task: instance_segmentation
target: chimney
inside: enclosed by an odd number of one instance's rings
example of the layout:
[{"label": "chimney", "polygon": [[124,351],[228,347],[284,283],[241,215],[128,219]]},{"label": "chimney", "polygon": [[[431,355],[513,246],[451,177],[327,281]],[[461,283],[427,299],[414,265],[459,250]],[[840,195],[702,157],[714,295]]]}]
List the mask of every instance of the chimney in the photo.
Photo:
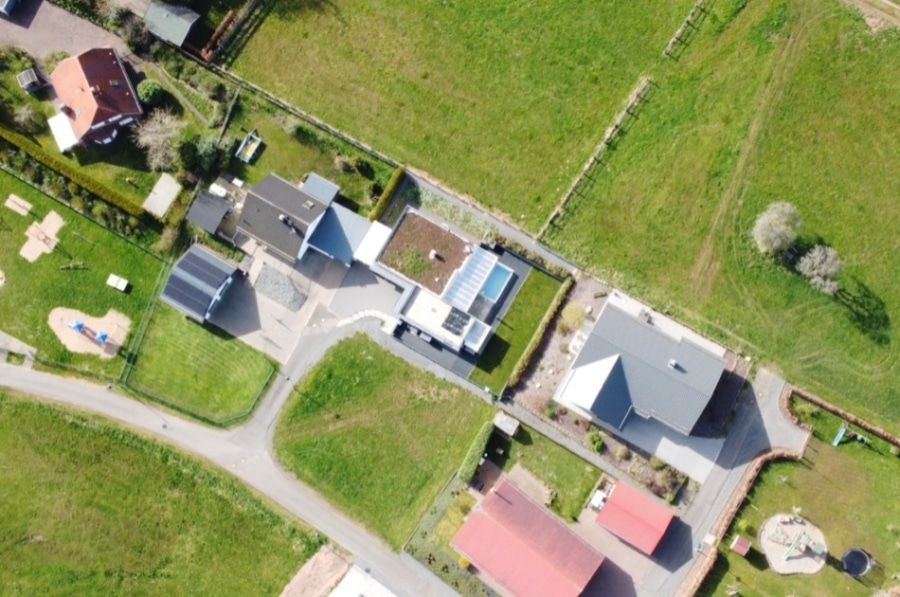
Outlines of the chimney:
[{"label": "chimney", "polygon": [[668,362],[668,367],[671,369],[676,370],[680,367],[676,359],[670,359]]},{"label": "chimney", "polygon": [[429,254],[429,258],[430,260],[434,260],[437,259],[438,255],[435,249],[432,249]]}]

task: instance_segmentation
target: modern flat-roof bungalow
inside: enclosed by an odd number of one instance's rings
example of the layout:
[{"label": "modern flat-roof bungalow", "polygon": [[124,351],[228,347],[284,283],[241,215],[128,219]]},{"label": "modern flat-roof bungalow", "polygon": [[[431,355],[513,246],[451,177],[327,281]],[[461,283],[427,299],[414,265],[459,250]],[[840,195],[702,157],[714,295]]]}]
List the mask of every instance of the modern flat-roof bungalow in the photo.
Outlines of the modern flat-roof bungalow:
[{"label": "modern flat-roof bungalow", "polygon": [[51,82],[57,96],[56,105],[59,112],[47,121],[60,151],[64,152],[81,143],[88,142],[104,145],[111,143],[117,136],[121,128],[131,125],[144,114],[132,84],[116,50],[110,46],[91,49],[61,61],[50,76]]},{"label": "modern flat-roof bungalow", "polygon": [[[340,189],[337,185],[312,172],[301,186],[297,186],[272,173],[249,189],[237,225],[237,232],[255,240],[273,254],[290,263],[297,261],[311,248],[348,266],[355,260],[367,261],[363,254],[381,250],[376,241],[386,242],[385,227],[371,222],[334,202]],[[376,228],[378,234],[372,234],[371,228]],[[369,241],[364,243],[368,235]]]},{"label": "modern flat-roof bungalow", "polygon": [[463,525],[451,541],[451,547],[473,564],[488,583],[502,594],[524,597],[573,597],[581,595],[599,570],[604,559],[561,521],[521,491],[505,477],[501,477],[480,503],[470,512]]},{"label": "modern flat-roof bungalow", "polygon": [[378,272],[388,278],[398,280],[406,289],[396,307],[399,319],[419,332],[419,336],[430,342],[435,341],[455,352],[464,351],[476,355],[483,351],[493,330],[487,322],[515,275],[511,269],[500,262],[497,254],[436,224],[417,211],[410,209],[402,216],[378,261]]},{"label": "modern flat-roof bungalow", "polygon": [[180,311],[188,317],[203,324],[210,316],[215,308],[220,302],[233,281],[236,267],[200,245],[195,244],[178,260],[171,271],[161,294],[160,300]]},{"label": "modern flat-roof bungalow", "polygon": [[613,431],[624,429],[632,415],[654,419],[686,436],[691,434],[722,378],[725,370],[725,349],[619,291],[613,291],[599,314],[591,332],[554,396],[555,401]]}]

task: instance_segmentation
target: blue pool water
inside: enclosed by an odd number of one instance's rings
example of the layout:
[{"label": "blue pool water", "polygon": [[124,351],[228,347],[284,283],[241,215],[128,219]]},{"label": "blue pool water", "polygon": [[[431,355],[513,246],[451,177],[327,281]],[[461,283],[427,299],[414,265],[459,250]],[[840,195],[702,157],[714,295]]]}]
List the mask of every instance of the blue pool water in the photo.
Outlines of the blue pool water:
[{"label": "blue pool water", "polygon": [[490,301],[495,302],[499,299],[501,295],[513,274],[512,270],[498,263],[493,268],[491,272],[482,287],[480,294]]}]

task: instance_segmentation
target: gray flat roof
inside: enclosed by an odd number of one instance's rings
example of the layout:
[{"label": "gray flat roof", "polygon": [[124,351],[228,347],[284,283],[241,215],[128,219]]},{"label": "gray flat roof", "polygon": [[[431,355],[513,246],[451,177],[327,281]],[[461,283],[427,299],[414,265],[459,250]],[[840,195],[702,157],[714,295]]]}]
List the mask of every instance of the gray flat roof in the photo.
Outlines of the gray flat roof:
[{"label": "gray flat roof", "polygon": [[685,434],[690,434],[711,397],[724,371],[724,359],[704,349],[686,337],[676,339],[649,323],[617,307],[609,300],[601,312],[590,335],[573,364],[573,369],[585,366],[603,359],[619,357],[598,393],[592,411],[599,418],[619,428],[623,412],[630,403],[639,415],[654,418]]},{"label": "gray flat roof", "polygon": [[181,311],[191,318],[201,322],[205,321],[208,312],[220,292],[227,284],[236,270],[236,267],[196,243],[177,261],[170,273],[160,297],[163,302]]},{"label": "gray flat roof", "polygon": [[153,0],[149,5],[144,16],[144,22],[148,30],[158,37],[175,45],[180,46],[185,42],[193,25],[200,17],[198,13],[183,5],[175,5]]},{"label": "gray flat roof", "polygon": [[203,192],[195,199],[185,219],[211,234],[215,234],[228,210],[232,208],[231,202],[224,198],[218,197],[207,192]]}]

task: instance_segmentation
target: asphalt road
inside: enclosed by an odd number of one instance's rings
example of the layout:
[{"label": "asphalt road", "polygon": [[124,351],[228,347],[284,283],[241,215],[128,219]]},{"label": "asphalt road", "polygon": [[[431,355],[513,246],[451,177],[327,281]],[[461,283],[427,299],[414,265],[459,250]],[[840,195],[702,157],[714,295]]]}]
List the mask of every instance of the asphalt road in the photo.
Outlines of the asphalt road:
[{"label": "asphalt road", "polygon": [[295,354],[269,392],[255,415],[248,423],[229,430],[214,429],[185,420],[147,404],[84,381],[60,377],[22,367],[0,364],[0,385],[114,419],[135,430],[145,433],[204,459],[226,470],[354,554],[356,564],[369,571],[374,578],[399,595],[420,596],[455,595],[453,591],[411,558],[395,554],[379,539],[335,509],[311,489],[283,470],[274,461],[270,452],[271,440],[278,412],[288,397],[292,384],[288,379],[315,363],[327,347],[341,337],[354,333],[354,328],[338,328],[324,337],[306,343]]}]

